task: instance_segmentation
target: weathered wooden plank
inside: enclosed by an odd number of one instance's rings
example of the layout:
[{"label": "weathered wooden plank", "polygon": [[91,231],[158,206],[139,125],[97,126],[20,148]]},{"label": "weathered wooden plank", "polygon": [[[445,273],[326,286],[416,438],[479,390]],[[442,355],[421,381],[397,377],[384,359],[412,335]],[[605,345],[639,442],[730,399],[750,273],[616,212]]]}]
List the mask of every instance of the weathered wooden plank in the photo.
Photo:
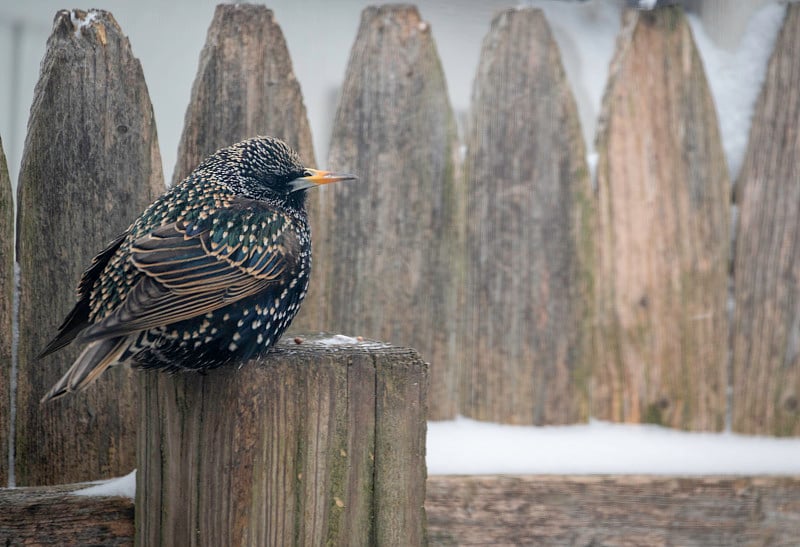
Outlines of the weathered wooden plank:
[{"label": "weathered wooden plank", "polygon": [[596,277],[599,332],[597,338],[592,390],[593,416],[604,420],[654,423],[691,430],[720,430],[724,426],[727,347],[727,273],[729,250],[729,181],[719,135],[716,113],[701,62],[683,13],[677,7],[626,13],[610,72],[597,139],[599,158],[597,173],[599,252]]},{"label": "weathered wooden plank", "polygon": [[250,362],[241,368],[221,368],[204,375],[170,375],[142,372],[140,386],[142,409],[138,444],[136,540],[137,545],[240,545],[407,544],[423,537],[425,399],[427,368],[415,351],[373,343],[340,344],[336,338],[313,337],[298,345],[290,340],[281,342],[261,361]]},{"label": "weathered wooden plank", "polygon": [[[433,545],[678,545],[684,546],[775,545],[795,545],[800,524],[800,478],[759,476],[739,477],[579,476],[430,476],[427,480],[426,510],[428,523],[428,541]],[[50,545],[82,544],[129,545],[133,544],[134,510],[132,500],[125,498],[96,498],[71,496],[69,492],[85,485],[66,485],[44,488],[0,489],[0,540],[5,545],[37,544]],[[413,541],[401,541],[401,545],[415,545]],[[355,536],[349,544],[358,544],[359,537]]]},{"label": "weathered wooden plank", "polygon": [[10,399],[13,292],[14,288],[14,219],[12,189],[4,150],[0,138],[0,485],[6,485],[8,481],[8,458],[10,414]]},{"label": "weathered wooden plank", "polygon": [[100,10],[85,12],[58,11],[35,92],[21,167],[18,194],[18,225],[17,256],[21,267],[19,369],[16,442],[17,483],[23,485],[89,480],[121,475],[133,469],[135,462],[135,411],[134,386],[122,366],[106,375],[89,392],[41,406],[39,400],[77,356],[80,348],[71,346],[38,362],[36,358],[74,304],[75,288],[83,270],[90,265],[92,257],[120,232],[164,189],[154,118],[140,64],[131,51],[130,44],[111,14]]},{"label": "weathered wooden plank", "polygon": [[[199,65],[186,115],[172,182],[177,183],[187,176],[202,160],[220,148],[257,135],[272,135],[281,139],[297,151],[305,165],[313,167],[315,163],[311,132],[299,83],[296,78],[283,34],[271,11],[264,6],[238,3],[218,5],[208,31],[205,45],[200,55]],[[323,330],[320,314],[320,278],[315,272],[312,276],[308,293],[300,312],[293,322],[294,330]],[[307,205],[312,232],[319,232],[319,192],[308,192]]]},{"label": "weathered wooden plank", "polygon": [[456,127],[431,29],[413,6],[389,6],[365,8],[347,69],[334,126],[329,159],[330,167],[356,173],[362,181],[347,188],[323,188],[322,231],[318,233],[317,274],[323,283],[323,308],[325,328],[381,339],[416,348],[431,365],[430,418],[438,419],[454,417],[456,400],[455,338],[457,317],[456,292],[464,277],[455,222],[458,212]]},{"label": "weathered wooden plank", "polygon": [[733,429],[744,433],[800,436],[800,245],[800,102],[800,64],[800,5],[789,4],[787,14],[768,67],[765,83],[755,110],[745,161],[737,185],[737,196],[740,212],[734,267],[735,315],[732,338],[733,352],[733,386],[732,413]]},{"label": "weathered wooden plank", "polygon": [[294,74],[290,57],[283,34],[271,11],[264,6],[248,4],[222,4],[217,6],[208,31],[205,45],[200,55],[199,65],[186,114],[172,184],[181,181],[205,158],[220,148],[256,135],[273,135],[283,140],[299,153],[307,165],[314,160],[312,138],[299,84]]},{"label": "weathered wooden plank", "polygon": [[376,545],[424,545],[426,521],[424,507],[427,470],[425,460],[427,400],[427,366],[414,355],[406,355],[401,359],[386,362],[379,367],[376,362],[375,458],[374,487],[375,522],[392,522],[390,526],[375,527],[373,538]]},{"label": "weathered wooden plank", "polygon": [[660,546],[673,545],[706,547],[740,545],[796,545],[800,528],[800,477],[668,477],[646,476],[546,476],[433,476],[428,478],[426,507],[430,545],[579,545]]},{"label": "weathered wooden plank", "polygon": [[576,105],[561,63],[558,48],[540,9],[509,9],[497,15],[484,42],[474,88],[467,142],[466,185],[470,190],[468,216],[467,331],[463,337],[464,367],[461,413],[478,419],[519,424],[564,424],[588,419],[588,366],[582,343],[589,339],[591,288],[587,274],[593,250],[591,242],[591,188]]},{"label": "weathered wooden plank", "polygon": [[72,492],[91,485],[85,484],[69,484],[57,486],[8,489],[0,489],[0,543],[5,546],[35,545],[39,546],[88,545],[120,546],[133,544],[134,528],[134,509],[133,500],[123,497],[99,496],[76,496]]}]

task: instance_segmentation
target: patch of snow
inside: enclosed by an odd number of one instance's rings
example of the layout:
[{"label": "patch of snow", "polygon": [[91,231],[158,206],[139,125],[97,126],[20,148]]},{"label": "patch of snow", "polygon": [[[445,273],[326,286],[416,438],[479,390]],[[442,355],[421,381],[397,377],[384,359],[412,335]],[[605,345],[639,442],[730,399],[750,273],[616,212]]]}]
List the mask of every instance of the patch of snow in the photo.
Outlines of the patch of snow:
[{"label": "patch of snow", "polygon": [[736,180],[742,165],[748,142],[753,111],[765,78],[767,66],[785,15],[786,4],[770,3],[757,10],[752,16],[735,50],[729,50],[717,45],[709,36],[698,16],[689,13],[688,19],[703,62],[717,111],[722,141],[732,183]]},{"label": "patch of snow", "polygon": [[596,172],[599,156],[599,154],[595,151],[594,151],[587,154],[586,159],[593,190],[596,190],[597,187],[596,182]]},{"label": "patch of snow", "polygon": [[650,425],[615,424],[597,421],[582,425],[538,427],[501,425],[480,422],[460,417],[453,421],[429,422],[427,434],[427,456],[428,474],[633,474],[686,475],[800,474],[800,438],[779,438],[747,436],[727,433],[706,433],[686,432]]},{"label": "patch of snow", "polygon": [[73,26],[75,30],[75,36],[78,37],[80,36],[81,30],[89,26],[95,20],[97,16],[97,12],[93,10],[88,11],[85,19],[80,19],[77,14],[75,9],[70,12],[70,19]]},{"label": "patch of snow", "polygon": [[[707,433],[685,432],[652,425],[634,425],[592,421],[588,424],[565,426],[514,426],[489,423],[459,417],[452,421],[430,421],[427,425],[426,469],[429,475],[469,474],[644,474],[667,475],[800,475],[800,438],[757,437],[726,433]],[[81,496],[120,496],[135,499],[136,470],[125,476],[99,482],[72,493]],[[345,336],[337,335],[343,339],[358,340]]]},{"label": "patch of snow", "polygon": [[352,344],[357,344],[360,342],[357,338],[344,335],[340,334],[337,334],[330,337],[318,340],[318,343],[327,346],[332,346]]},{"label": "patch of snow", "polygon": [[92,486],[72,492],[73,495],[82,496],[112,496],[127,497],[135,500],[136,486],[136,470],[125,476],[98,482]]}]

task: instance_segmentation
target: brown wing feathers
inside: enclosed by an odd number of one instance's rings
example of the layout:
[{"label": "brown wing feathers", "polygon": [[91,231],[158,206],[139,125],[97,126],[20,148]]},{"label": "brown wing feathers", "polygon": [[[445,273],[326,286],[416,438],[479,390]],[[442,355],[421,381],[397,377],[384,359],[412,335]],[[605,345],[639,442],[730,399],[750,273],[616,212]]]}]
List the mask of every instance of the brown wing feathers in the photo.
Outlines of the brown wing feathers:
[{"label": "brown wing feathers", "polygon": [[288,265],[284,246],[273,245],[268,252],[257,253],[255,249],[248,249],[245,260],[237,260],[229,253],[223,256],[211,250],[213,246],[209,239],[207,230],[188,236],[184,224],[176,223],[161,227],[134,242],[130,250],[132,263],[144,275],[117,310],[82,333],[81,341],[93,341],[123,335],[199,316],[265,290]]}]

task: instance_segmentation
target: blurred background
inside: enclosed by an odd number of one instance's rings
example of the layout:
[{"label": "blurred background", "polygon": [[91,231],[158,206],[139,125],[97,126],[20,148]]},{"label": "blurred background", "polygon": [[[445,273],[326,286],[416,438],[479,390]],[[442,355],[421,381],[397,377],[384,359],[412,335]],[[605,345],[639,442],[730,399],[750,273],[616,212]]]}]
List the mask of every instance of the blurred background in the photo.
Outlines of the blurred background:
[{"label": "blurred background", "polygon": [[[166,3],[155,0],[144,0],[134,3],[121,0],[109,0],[94,6],[111,11],[130,40],[133,51],[142,64],[156,117],[164,169],[168,182],[172,174],[180,135],[200,54],[217,0],[176,0]],[[363,7],[372,3],[365,0],[343,0],[332,3],[321,0],[277,0],[265,4],[273,10],[285,36],[295,70],[304,95],[318,162],[324,165],[338,96]],[[0,73],[8,76],[0,80],[0,127],[12,182],[15,187],[33,92],[54,15],[59,9],[77,7],[58,0],[36,0],[28,2],[0,1]],[[622,8],[629,3],[622,0],[590,1],[553,0],[520,3],[544,9],[558,44],[578,104],[584,135],[590,144]],[[755,93],[748,93],[747,81],[762,78],[768,51],[780,23],[780,17],[766,15],[766,26],[751,25],[749,44],[742,44],[754,17],[765,5],[779,3],[775,0],[688,0],[681,2],[703,28],[698,44],[710,62],[721,62],[720,55],[740,56],[731,60],[738,82],[739,101],[755,101]],[[453,109],[461,126],[465,120],[482,41],[496,12],[518,4],[502,0],[422,0],[416,3],[423,19],[430,23],[444,70]],[[742,59],[754,57],[763,66],[747,67]],[[746,131],[739,122],[735,129],[746,142]]]}]

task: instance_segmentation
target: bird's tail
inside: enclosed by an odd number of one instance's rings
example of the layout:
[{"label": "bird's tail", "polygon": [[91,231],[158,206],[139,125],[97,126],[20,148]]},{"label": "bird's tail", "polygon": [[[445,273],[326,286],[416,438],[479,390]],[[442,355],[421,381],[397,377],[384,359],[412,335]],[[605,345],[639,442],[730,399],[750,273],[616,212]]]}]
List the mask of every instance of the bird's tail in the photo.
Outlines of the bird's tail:
[{"label": "bird's tail", "polygon": [[122,336],[92,342],[87,346],[65,374],[47,393],[39,402],[43,403],[58,398],[68,393],[83,390],[91,384],[109,367],[118,363],[118,359],[128,346],[128,337]]}]

